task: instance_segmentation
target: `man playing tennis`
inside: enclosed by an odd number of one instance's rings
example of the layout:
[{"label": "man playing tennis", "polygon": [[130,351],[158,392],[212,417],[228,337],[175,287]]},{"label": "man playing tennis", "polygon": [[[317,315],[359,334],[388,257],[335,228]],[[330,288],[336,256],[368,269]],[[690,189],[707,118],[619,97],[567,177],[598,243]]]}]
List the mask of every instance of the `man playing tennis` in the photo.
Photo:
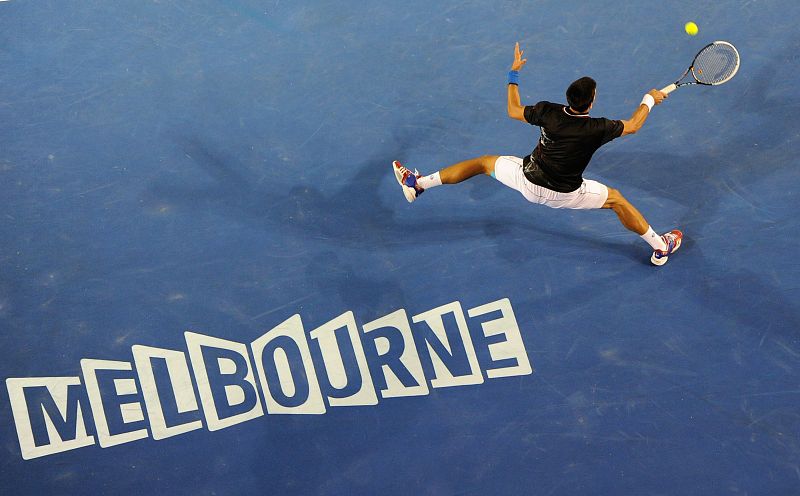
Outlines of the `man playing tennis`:
[{"label": "man playing tennis", "polygon": [[511,156],[484,156],[457,163],[431,175],[423,176],[402,166],[398,161],[393,162],[393,169],[408,201],[412,202],[427,189],[444,184],[455,184],[480,174],[490,175],[502,183],[518,191],[530,202],[543,204],[552,208],[589,209],[612,209],[626,228],[640,235],[653,249],[651,263],[662,266],[681,245],[682,231],[674,230],[660,236],[654,231],[638,210],[617,191],[596,181],[583,179],[582,174],[596,149],[616,138],[637,132],[643,125],[653,106],[661,103],[668,96],[655,88],[647,93],[629,120],[612,120],[588,116],[596,93],[596,82],[587,76],[572,83],[566,91],[568,106],[542,101],[533,106],[521,106],[518,88],[519,71],[527,62],[517,42],[515,49],[515,56],[508,78],[508,117],[541,127],[541,136],[535,150],[524,159]]}]

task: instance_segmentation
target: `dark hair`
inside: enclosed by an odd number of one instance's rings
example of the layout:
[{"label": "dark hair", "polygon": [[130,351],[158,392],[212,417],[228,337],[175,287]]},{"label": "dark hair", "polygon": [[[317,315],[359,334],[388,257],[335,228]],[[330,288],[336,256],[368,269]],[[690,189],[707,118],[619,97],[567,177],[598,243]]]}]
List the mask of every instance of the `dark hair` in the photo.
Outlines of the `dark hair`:
[{"label": "dark hair", "polygon": [[578,112],[584,112],[588,110],[594,98],[596,83],[591,77],[583,77],[570,84],[566,92],[567,102],[572,109]]}]

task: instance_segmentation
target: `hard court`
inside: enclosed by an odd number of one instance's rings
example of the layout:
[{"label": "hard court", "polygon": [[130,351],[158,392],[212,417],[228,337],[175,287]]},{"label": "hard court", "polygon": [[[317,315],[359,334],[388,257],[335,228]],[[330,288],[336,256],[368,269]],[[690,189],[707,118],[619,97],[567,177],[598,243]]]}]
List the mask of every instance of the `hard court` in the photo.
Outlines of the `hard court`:
[{"label": "hard court", "polygon": [[[800,493],[800,283],[798,197],[800,5],[787,0],[641,2],[528,0],[408,2],[207,0],[101,1],[8,0],[0,2],[0,437],[0,493],[7,495],[414,495],[787,495]],[[536,145],[539,130],[506,117],[506,75],[518,40],[529,61],[521,72],[521,102],[562,101],[568,83],[587,74],[599,83],[592,115],[627,120],[647,90],[672,83],[703,45],[716,39],[735,43],[743,61],[736,78],[722,86],[681,88],[653,111],[640,133],[613,141],[597,152],[585,175],[621,190],[659,233],[680,227],[686,241],[663,268],[649,265],[649,246],[622,227],[611,211],[561,211],[533,205],[487,176],[435,189],[408,205],[390,170],[393,159],[426,173],[483,154],[525,156]],[[693,38],[682,30],[690,19],[701,28]]]}]

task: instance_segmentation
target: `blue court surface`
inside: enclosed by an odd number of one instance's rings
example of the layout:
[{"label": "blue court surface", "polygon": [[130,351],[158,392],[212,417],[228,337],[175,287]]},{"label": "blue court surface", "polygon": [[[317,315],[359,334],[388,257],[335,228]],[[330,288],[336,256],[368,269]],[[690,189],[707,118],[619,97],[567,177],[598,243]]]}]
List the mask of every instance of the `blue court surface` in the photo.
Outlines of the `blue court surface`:
[{"label": "blue court surface", "polygon": [[[0,2],[0,490],[3,495],[429,495],[800,495],[800,264],[798,256],[800,113],[800,5],[787,0],[643,2],[479,1],[334,2],[269,0],[101,1],[12,0]],[[408,205],[391,171],[392,159],[427,173],[480,154],[526,156],[538,140],[538,129],[506,117],[506,75],[518,40],[528,59],[519,85],[523,104],[563,100],[568,83],[586,74],[599,82],[592,115],[627,120],[647,90],[674,82],[703,44],[727,39],[742,53],[741,71],[725,86],[680,88],[655,110],[638,135],[617,139],[599,150],[584,175],[619,189],[659,232],[681,228],[686,241],[663,268],[649,265],[650,246],[621,226],[612,211],[557,211],[531,203],[486,175],[430,191]],[[682,29],[692,19],[701,29],[693,38]]]}]

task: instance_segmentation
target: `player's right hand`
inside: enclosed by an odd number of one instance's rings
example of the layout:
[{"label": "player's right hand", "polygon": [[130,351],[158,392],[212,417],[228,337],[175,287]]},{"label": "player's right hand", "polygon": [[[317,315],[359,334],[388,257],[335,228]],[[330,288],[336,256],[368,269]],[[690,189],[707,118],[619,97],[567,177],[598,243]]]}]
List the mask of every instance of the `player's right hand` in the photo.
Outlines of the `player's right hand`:
[{"label": "player's right hand", "polygon": [[525,64],[528,60],[522,58],[524,51],[520,51],[519,43],[518,41],[515,45],[514,63],[512,63],[511,70],[517,71],[521,69]]},{"label": "player's right hand", "polygon": [[668,94],[664,93],[661,91],[657,89],[653,89],[648,92],[648,94],[652,96],[656,105],[658,105],[662,103],[664,99],[668,98]]}]

